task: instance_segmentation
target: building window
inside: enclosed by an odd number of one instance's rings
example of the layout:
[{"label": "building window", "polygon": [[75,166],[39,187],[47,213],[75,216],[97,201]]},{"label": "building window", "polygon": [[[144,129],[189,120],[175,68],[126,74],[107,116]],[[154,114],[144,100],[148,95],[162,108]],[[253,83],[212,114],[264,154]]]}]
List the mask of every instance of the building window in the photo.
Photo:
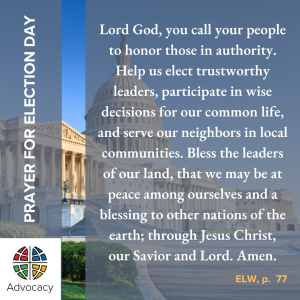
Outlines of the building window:
[{"label": "building window", "polygon": [[131,151],[132,150],[131,145],[131,140],[128,140],[127,143],[128,151]]},{"label": "building window", "polygon": [[139,188],[141,188],[141,184],[139,184]]},{"label": "building window", "polygon": [[15,188],[16,184],[16,180],[17,179],[13,178],[12,183],[12,188]]},{"label": "building window", "polygon": [[121,185],[123,186],[123,181],[121,181]]},{"label": "building window", "polygon": [[248,202],[244,202],[244,205],[248,204],[246,203]]},{"label": "building window", "polygon": [[45,160],[45,166],[48,167],[49,165],[49,161],[47,160]]},{"label": "building window", "polygon": [[13,161],[17,161],[17,157],[14,153],[13,156]]},{"label": "building window", "polygon": [[58,162],[55,162],[55,168],[58,169]]},{"label": "building window", "polygon": [[253,200],[252,202],[253,206],[255,203]]},{"label": "building window", "polygon": [[75,172],[77,172],[77,166],[75,164]]},{"label": "building window", "polygon": [[5,160],[5,153],[1,152],[1,159],[4,160]]},{"label": "building window", "polygon": [[68,170],[68,164],[65,164],[65,170]]},{"label": "building window", "polygon": [[3,189],[4,187],[4,177],[1,177],[0,180],[0,189]]},{"label": "building window", "polygon": [[27,164],[29,163],[29,159],[24,159],[24,163]]},{"label": "building window", "polygon": [[115,179],[114,180],[113,178],[112,183],[115,184]]},{"label": "building window", "polygon": [[36,165],[39,165],[39,159],[37,157],[36,161]]},{"label": "building window", "polygon": [[148,189],[148,185],[146,185],[146,189]]}]

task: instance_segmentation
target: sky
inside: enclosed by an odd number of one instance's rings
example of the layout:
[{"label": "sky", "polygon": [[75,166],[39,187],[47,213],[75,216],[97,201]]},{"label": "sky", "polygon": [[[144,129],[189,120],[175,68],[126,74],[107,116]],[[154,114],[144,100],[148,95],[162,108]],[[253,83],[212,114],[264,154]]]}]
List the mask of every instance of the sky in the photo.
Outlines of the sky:
[{"label": "sky", "polygon": [[63,0],[62,3],[62,98],[63,100],[62,104],[63,120],[80,132],[85,130],[84,114],[85,110],[85,1],[81,0]]},{"label": "sky", "polygon": [[[212,98],[207,101],[202,101],[191,99],[173,98],[163,101],[159,98],[155,101],[159,107],[163,105],[179,111],[183,109],[255,109],[259,110],[262,105],[276,105],[287,115],[283,120],[267,119],[263,120],[249,119],[238,120],[234,118],[218,119],[202,119],[164,118],[163,127],[169,130],[186,128],[192,130],[198,127],[202,129],[218,126],[229,130],[247,127],[258,130],[262,125],[268,129],[280,129],[288,125],[289,136],[286,140],[272,139],[265,140],[237,139],[211,139],[199,144],[202,150],[222,149],[227,146],[232,150],[240,150],[243,145],[249,150],[261,150],[264,146],[269,150],[282,150],[285,154],[284,159],[253,160],[249,159],[225,160],[218,159],[201,161],[201,166],[216,171],[253,169],[253,166],[267,170],[282,170],[286,176],[281,180],[250,180],[246,183],[236,180],[220,180],[226,185],[233,186],[239,189],[251,189],[267,187],[275,189],[290,189],[295,196],[295,211],[300,217],[298,160],[299,138],[299,107],[298,100],[299,66],[298,52],[300,45],[298,37],[300,28],[297,13],[300,3],[296,1],[285,2],[279,1],[253,1],[249,2],[231,1],[230,5],[221,1],[205,1],[171,2],[160,2],[156,1],[146,2],[141,6],[139,1],[126,2],[120,1],[101,1],[89,0],[85,8],[85,1],[75,1],[63,0],[62,15],[62,80],[63,120],[80,132],[85,130],[84,114],[91,105],[96,91],[110,76],[115,70],[115,58],[108,55],[108,47],[119,47],[121,39],[118,35],[99,37],[100,23],[110,27],[123,27],[128,22],[129,28],[138,23],[151,27],[158,22],[162,32],[165,27],[199,27],[211,22],[213,27],[273,27],[277,24],[287,28],[287,35],[268,39],[264,36],[254,36],[250,39],[225,36],[216,39],[212,36],[173,36],[168,39],[151,36],[138,36],[131,34],[127,36],[126,43],[131,47],[165,47],[173,44],[178,47],[198,47],[202,45],[213,48],[220,47],[231,47],[238,44],[242,47],[273,47],[276,55],[267,60],[263,57],[231,57],[217,56],[196,58],[192,57],[146,57],[136,56],[131,58],[131,66],[137,65],[143,68],[167,68],[174,64],[179,68],[194,66],[205,68],[246,68],[258,65],[262,68],[271,68],[270,73],[265,81],[260,78],[214,78],[152,77],[146,74],[142,79],[149,87],[159,91],[164,88],[195,87],[199,86],[209,88],[228,88],[233,85],[241,89],[261,87],[272,89],[274,94],[271,99],[241,97],[225,101],[221,98]],[[170,148],[186,152],[186,147],[196,147],[197,141],[192,138],[184,139],[176,138],[171,140]],[[194,168],[197,163],[194,159],[172,160],[172,163],[180,167]]]}]

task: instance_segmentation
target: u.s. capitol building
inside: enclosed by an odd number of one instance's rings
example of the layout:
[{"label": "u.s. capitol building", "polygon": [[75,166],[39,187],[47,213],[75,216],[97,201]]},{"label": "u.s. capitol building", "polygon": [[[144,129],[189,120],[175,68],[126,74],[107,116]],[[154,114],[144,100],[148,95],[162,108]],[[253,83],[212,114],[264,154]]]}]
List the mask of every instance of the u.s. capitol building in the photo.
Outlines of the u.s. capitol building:
[{"label": "u.s. capitol building", "polygon": [[[93,104],[86,115],[86,130],[82,134],[64,122],[38,123],[32,126],[36,134],[34,151],[36,171],[35,177],[36,211],[34,217],[36,222],[49,230],[52,217],[63,209],[62,227],[71,227],[84,217],[85,201],[90,200],[104,209],[121,210],[125,207],[133,211],[148,212],[161,212],[164,217],[160,220],[153,220],[148,213],[148,223],[156,227],[181,231],[191,229],[197,230],[204,229],[219,230],[223,229],[244,228],[276,231],[299,230],[298,219],[293,217],[293,194],[288,190],[277,190],[277,200],[271,198],[272,190],[267,189],[267,199],[245,200],[245,190],[242,199],[237,200],[233,197],[218,199],[187,199],[187,193],[214,193],[221,192],[236,193],[235,188],[222,185],[218,180],[204,176],[207,169],[184,170],[188,173],[202,171],[202,179],[178,177],[178,171],[183,171],[170,163],[170,138],[162,137],[160,133],[163,129],[159,109],[150,93],[132,96],[116,95],[115,90],[151,90],[146,84],[135,77],[124,74],[120,76],[115,73],[96,92]],[[23,154],[24,130],[23,119],[18,117],[13,119],[0,119],[0,220],[19,221],[22,213],[21,204],[24,193],[24,166],[25,162]],[[251,214],[263,208],[267,212],[275,209],[277,213],[286,212],[286,219],[279,221],[263,219],[259,221],[245,220],[241,221],[234,220],[212,221],[203,219],[203,212],[235,212]],[[184,202],[177,199],[144,199],[143,194],[152,192],[169,193],[176,195],[184,191]],[[108,206],[108,192],[140,193],[140,199],[119,199]],[[168,220],[165,215],[181,211],[188,213],[198,213],[199,219],[190,221],[184,220]],[[122,53],[116,57],[118,66],[130,67],[130,56],[125,53],[125,40],[121,45]],[[122,178],[124,173],[133,172],[162,174],[161,178],[146,178],[142,176],[135,178]],[[124,137],[124,132],[153,130],[153,137],[144,136],[141,132],[131,137]],[[66,196],[69,204],[62,206],[62,187],[66,181],[69,187]],[[110,111],[119,111],[124,113],[118,116],[107,116]],[[112,169],[115,174],[112,178],[103,178],[104,172],[112,173]],[[163,178],[163,173],[167,171],[174,179]],[[10,191],[14,192],[14,203],[8,196]],[[119,129],[117,137],[107,133],[115,132]],[[127,110],[132,113],[126,115]]]}]

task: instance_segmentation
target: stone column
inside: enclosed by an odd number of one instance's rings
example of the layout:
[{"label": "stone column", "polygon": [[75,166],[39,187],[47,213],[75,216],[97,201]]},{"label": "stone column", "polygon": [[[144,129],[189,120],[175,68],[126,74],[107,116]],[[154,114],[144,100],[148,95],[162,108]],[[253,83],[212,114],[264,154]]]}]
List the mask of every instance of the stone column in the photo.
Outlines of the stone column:
[{"label": "stone column", "polygon": [[[199,201],[199,206],[198,204],[199,212],[201,212],[203,211],[203,200],[201,199],[197,200]],[[198,186],[198,190],[197,190],[199,194],[199,199],[201,197],[201,193],[202,189],[201,186]]]},{"label": "stone column", "polygon": [[89,159],[89,189],[90,195],[91,195],[95,194],[93,192],[94,188],[93,167],[93,161],[94,157],[92,156],[90,156]]},{"label": "stone column", "polygon": [[50,183],[51,187],[55,187],[55,156],[56,148],[53,148],[52,146],[51,153],[51,181]]},{"label": "stone column", "polygon": [[[217,210],[216,208],[217,212],[218,212],[222,211],[220,203],[222,201],[220,199],[216,199]],[[214,191],[215,193],[219,192],[219,190],[215,189]]]},{"label": "stone column", "polygon": [[[203,199],[199,199],[199,209],[200,211],[204,211],[204,208]],[[198,192],[199,190],[199,195],[201,195],[202,189],[201,185],[200,187],[199,185]]]},{"label": "stone column", "polygon": [[[210,199],[207,201],[209,201],[210,207],[213,212],[214,210],[214,199]],[[212,191],[212,189],[210,188],[208,188],[208,192],[211,193]],[[207,197],[209,198],[209,196]]]},{"label": "stone column", "polygon": [[99,172],[98,174],[99,170],[98,169],[99,164],[96,160],[95,162],[95,185],[94,183],[95,189],[95,195],[99,195],[98,184],[98,180],[99,180],[98,176]]},{"label": "stone column", "polygon": [[106,170],[106,163],[102,163],[101,166],[101,181],[100,190],[100,194],[106,194],[106,179],[104,177],[104,173]]},{"label": "stone column", "polygon": [[[199,202],[199,209],[202,213],[204,210],[204,203],[203,199],[200,199]],[[199,186],[199,193],[200,197],[202,197],[201,194],[202,190],[202,186]]]},{"label": "stone column", "polygon": [[71,155],[70,174],[69,172],[70,177],[70,181],[69,183],[72,195],[72,198],[74,193],[75,195],[75,157],[76,153],[74,152],[72,152]]},{"label": "stone column", "polygon": [[[179,212],[180,205],[179,204],[177,201],[178,201],[178,196],[175,203],[174,212]],[[175,230],[179,230],[179,227],[178,220],[175,220],[174,218],[174,228]],[[178,195],[179,190],[180,192],[179,188],[179,184],[174,184],[174,190],[177,194]]]},{"label": "stone column", "polygon": [[5,187],[6,189],[10,189],[11,187],[11,180],[10,163],[10,147],[11,143],[7,142],[5,144]]},{"label": "stone column", "polygon": [[65,171],[65,160],[66,150],[63,150],[62,148],[61,164],[61,169],[62,173],[61,182],[62,187],[64,186],[64,182],[66,178]]},{"label": "stone column", "polygon": [[200,199],[196,199],[198,198],[196,197],[199,191],[199,187],[197,184],[195,187],[195,208],[196,212],[199,212],[200,210]]},{"label": "stone column", "polygon": [[[159,209],[159,201],[161,200],[154,199],[151,204],[151,207],[152,211],[156,212],[157,213]],[[154,184],[154,190],[155,192],[159,192],[160,191],[159,188],[159,183],[155,181]],[[151,225],[158,226],[157,220],[153,220],[151,217]]]},{"label": "stone column", "polygon": [[203,199],[204,207],[204,211],[208,211],[209,209],[208,203],[206,198],[205,200],[205,197],[206,187],[202,186]]},{"label": "stone column", "polygon": [[[213,205],[213,200],[209,199],[209,197],[208,195],[208,200],[211,212],[212,211],[214,210]],[[207,192],[210,193],[211,192],[211,188],[207,188]]]},{"label": "stone column", "polygon": [[17,163],[16,176],[17,180],[16,185],[17,189],[19,189],[23,187],[23,176],[24,163],[24,159],[22,153],[22,142],[20,141],[18,141],[16,147],[17,145]]},{"label": "stone column", "polygon": [[41,145],[40,152],[40,180],[39,184],[42,188],[45,184],[45,146],[43,145]]},{"label": "stone column", "polygon": [[198,196],[199,186],[197,185],[195,185],[194,194],[195,192],[195,211],[198,212],[199,212],[200,208],[200,199],[196,199],[198,198],[197,194]]},{"label": "stone column", "polygon": [[[166,206],[167,208],[166,199],[161,199],[159,201],[159,206],[158,204],[159,210],[165,217]],[[157,225],[155,226],[162,228],[166,228],[166,222],[164,217],[163,220],[163,222],[161,222],[162,220],[157,220]],[[158,186],[158,189],[162,195],[164,193],[165,185],[165,183],[161,183],[161,181]]]},{"label": "stone column", "polygon": [[[216,211],[217,211],[217,202],[215,198],[215,196],[212,200],[213,206],[213,210]],[[210,192],[215,193],[215,189],[212,188],[210,191]]]},{"label": "stone column", "polygon": [[184,196],[185,201],[184,201],[182,206],[184,211],[187,212],[189,211],[190,207],[190,202],[187,195],[188,195],[189,191],[190,191],[190,187],[189,186],[185,187],[187,186],[183,186]]},{"label": "stone column", "polygon": [[[184,201],[181,205],[183,211],[186,212],[187,212],[188,208],[187,198],[188,188],[189,187],[185,187],[182,183],[180,186],[180,191],[183,192],[184,192]],[[184,229],[185,227],[185,220],[180,220],[179,225],[179,229],[180,231]]]},{"label": "stone column", "polygon": [[[171,206],[171,212],[174,214],[176,210],[176,203],[177,199],[176,199],[172,201]],[[175,217],[171,222],[171,229],[175,230],[176,228],[176,224]],[[171,185],[171,192],[175,192],[175,185],[173,182]]]},{"label": "stone column", "polygon": [[[170,220],[168,220],[167,215],[169,213],[170,209],[170,204],[171,200],[169,199],[165,199],[164,212],[164,228],[170,229],[168,228],[172,227],[170,225]],[[171,188],[170,185],[172,184],[168,183],[164,184],[164,185],[162,193],[166,191],[169,195],[170,193]]]},{"label": "stone column", "polygon": [[81,154],[80,157],[80,194],[82,198],[85,194],[84,185],[85,169],[85,158],[84,154]]},{"label": "stone column", "polygon": [[90,170],[89,160],[88,156],[85,156],[85,193],[86,197],[90,195],[90,190],[89,186],[90,188],[89,178],[90,174],[89,170]]}]

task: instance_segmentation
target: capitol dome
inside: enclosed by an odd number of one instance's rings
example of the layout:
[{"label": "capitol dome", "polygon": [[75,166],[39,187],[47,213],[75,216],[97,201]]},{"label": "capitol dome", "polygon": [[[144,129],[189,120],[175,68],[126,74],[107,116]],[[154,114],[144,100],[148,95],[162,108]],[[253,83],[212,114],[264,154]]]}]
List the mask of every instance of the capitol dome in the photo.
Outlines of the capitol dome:
[{"label": "capitol dome", "polygon": [[[170,138],[158,137],[157,132],[162,130],[162,118],[159,113],[159,109],[155,102],[154,97],[150,95],[150,89],[144,82],[133,75],[132,76],[125,72],[119,75],[115,72],[110,79],[105,82],[98,90],[95,95],[92,107],[88,111],[85,117],[86,121],[86,131],[83,133],[94,137],[96,141],[107,146],[108,151],[149,151],[164,150],[169,147]],[[130,69],[130,55],[126,54],[125,35],[122,35],[121,51],[120,55],[116,55],[117,65],[123,70],[122,66],[126,66],[126,70]],[[152,130],[154,134],[153,138],[140,136],[132,138],[124,138],[124,131],[130,131],[133,130]],[[120,138],[107,137],[99,136],[100,131],[115,131],[118,127],[120,131]],[[130,112],[131,116],[109,116],[108,113],[114,111]],[[131,96],[127,96],[115,94],[118,90],[126,90],[132,92]],[[133,93],[136,90],[142,90],[143,97]]]},{"label": "capitol dome", "polygon": [[[121,96],[114,96],[114,87],[116,86],[118,90],[120,89],[124,90],[126,89],[133,90],[136,85],[138,91],[139,90],[150,90],[150,88],[141,80],[140,80],[134,76],[117,76],[115,72],[109,80],[108,80],[103,84],[101,86],[98,90],[94,98],[93,106],[94,105],[95,105],[102,101],[113,99],[123,99],[127,97]],[[137,96],[131,98],[138,98],[150,101],[151,103],[155,105],[155,102],[154,97],[148,96]]]}]

